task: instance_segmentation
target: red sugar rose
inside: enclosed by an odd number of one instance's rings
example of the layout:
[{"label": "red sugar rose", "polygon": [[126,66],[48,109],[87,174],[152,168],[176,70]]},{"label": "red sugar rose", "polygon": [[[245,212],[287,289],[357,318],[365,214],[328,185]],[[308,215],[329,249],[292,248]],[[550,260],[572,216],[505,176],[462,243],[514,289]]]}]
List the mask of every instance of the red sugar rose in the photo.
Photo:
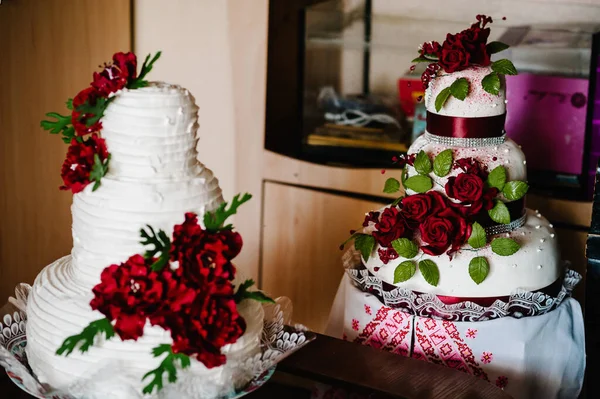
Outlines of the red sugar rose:
[{"label": "red sugar rose", "polygon": [[196,292],[196,297],[186,313],[182,314],[171,313],[166,322],[167,327],[170,331],[174,342],[172,347],[173,353],[183,353],[187,355],[194,356],[208,368],[218,367],[226,363],[226,357],[220,352],[223,346],[234,343],[245,332],[246,324],[244,320],[238,313],[233,294],[233,287],[230,282],[206,285]]},{"label": "red sugar rose", "polygon": [[430,55],[430,56],[439,57],[439,56],[441,49],[441,44],[436,41],[432,41],[430,42],[426,42],[422,44],[420,52],[421,56],[425,56]]},{"label": "red sugar rose", "polygon": [[164,322],[164,312],[179,312],[183,306],[191,304],[195,296],[194,290],[186,287],[178,281],[172,271],[168,268],[160,272],[153,272],[150,267],[154,259],[146,259],[140,255],[134,255],[120,265],[114,264],[103,270],[100,283],[93,288],[94,297],[90,303],[92,309],[100,311],[111,321],[116,321],[114,328],[116,333],[124,340],[132,339],[136,340],[143,334],[143,330],[147,317],[155,324],[160,324]]},{"label": "red sugar rose", "polygon": [[102,125],[99,120],[90,126],[86,124],[87,120],[95,116],[92,114],[87,113],[83,114],[76,109],[86,102],[94,106],[100,95],[94,88],[90,87],[79,92],[73,99],[72,123],[77,135],[82,136],[91,133],[101,131]]},{"label": "red sugar rose", "polygon": [[102,72],[94,72],[93,77],[93,81],[90,85],[103,97],[108,97],[110,94],[122,89],[127,85],[128,80],[136,78],[137,60],[136,55],[130,52],[126,53],[119,52],[113,55],[112,64],[106,64]]},{"label": "red sugar rose", "polygon": [[474,202],[469,205],[461,203],[462,204],[452,204],[455,210],[456,210],[461,214],[466,217],[470,217],[475,216],[481,212],[489,210],[493,208],[494,204],[494,198],[499,194],[499,190],[495,188],[490,188],[485,190],[480,200]]},{"label": "red sugar rose", "polygon": [[170,257],[172,261],[178,261],[183,273],[187,278],[198,284],[216,279],[232,280],[235,273],[235,268],[231,261],[241,250],[243,242],[240,234],[229,230],[224,230],[217,233],[209,233],[201,228],[194,213],[186,213],[184,223],[174,226],[173,240]]},{"label": "red sugar rose", "polygon": [[427,244],[420,247],[424,252],[430,255],[436,256],[441,254],[449,248],[448,253],[450,255],[463,245],[471,234],[471,227],[461,215],[451,208],[446,208],[437,214],[428,217],[419,227],[422,241]]},{"label": "red sugar rose", "polygon": [[376,230],[372,234],[373,236],[380,245],[386,247],[390,246],[391,242],[403,236],[407,230],[404,218],[396,206],[385,209],[381,215],[380,219],[375,225]]},{"label": "red sugar rose", "polygon": [[448,196],[464,202],[468,202],[471,203],[480,200],[483,194],[484,183],[480,177],[474,174],[465,173],[461,173],[454,177],[449,177],[445,186],[445,190]]},{"label": "red sugar rose", "polygon": [[380,212],[375,211],[371,211],[366,215],[364,220],[362,226],[365,227],[369,226],[370,223],[377,223],[379,218]]},{"label": "red sugar rose", "polygon": [[448,206],[443,195],[436,191],[430,191],[424,194],[416,194],[405,197],[402,201],[402,215],[410,222],[414,222],[421,223],[430,215],[438,212]]},{"label": "red sugar rose", "polygon": [[488,173],[486,167],[477,160],[473,158],[462,158],[455,161],[454,165],[454,169],[461,169],[463,172],[477,175],[483,180],[487,179]]},{"label": "red sugar rose", "polygon": [[444,43],[440,53],[440,57],[438,63],[444,70],[445,72],[450,73],[462,70],[469,66],[470,59],[470,55],[465,48],[459,36],[453,36],[451,42],[447,39]]},{"label": "red sugar rose", "polygon": [[62,166],[61,175],[64,185],[59,188],[62,190],[70,190],[75,194],[81,192],[90,182],[90,176],[94,163],[94,155],[98,154],[101,161],[103,161],[108,157],[108,153],[104,139],[100,138],[94,134],[81,143],[73,139],[68,149],[66,158]]}]

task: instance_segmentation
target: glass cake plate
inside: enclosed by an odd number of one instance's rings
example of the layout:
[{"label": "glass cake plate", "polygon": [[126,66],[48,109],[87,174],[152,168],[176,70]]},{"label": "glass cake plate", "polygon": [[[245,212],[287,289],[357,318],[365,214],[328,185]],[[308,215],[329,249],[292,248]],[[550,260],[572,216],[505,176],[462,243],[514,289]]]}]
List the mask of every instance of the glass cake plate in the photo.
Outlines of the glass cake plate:
[{"label": "glass cake plate", "polygon": [[[292,305],[288,298],[277,298],[275,304],[264,305],[265,319],[261,340],[261,353],[245,361],[245,366],[252,370],[255,376],[247,386],[219,399],[233,399],[242,397],[258,389],[268,381],[274,373],[277,363],[315,339],[316,335],[301,325],[289,325],[291,317]],[[11,297],[8,303],[0,309],[0,365],[4,367],[9,378],[20,388],[32,396],[42,399],[79,399],[63,393],[53,390],[39,382],[30,368],[25,350],[27,345],[26,328],[27,319],[26,310],[27,299],[31,286],[22,283],[15,288],[15,298]]]}]

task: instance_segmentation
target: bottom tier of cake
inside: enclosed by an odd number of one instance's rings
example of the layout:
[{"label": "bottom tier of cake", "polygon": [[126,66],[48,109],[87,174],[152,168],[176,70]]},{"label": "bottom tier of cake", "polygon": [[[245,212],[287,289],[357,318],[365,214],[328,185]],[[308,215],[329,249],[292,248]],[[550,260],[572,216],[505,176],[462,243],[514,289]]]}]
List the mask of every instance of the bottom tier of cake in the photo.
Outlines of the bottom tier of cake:
[{"label": "bottom tier of cake", "polygon": [[[40,381],[77,398],[96,399],[127,399],[147,397],[142,395],[143,387],[149,383],[150,379],[142,381],[142,377],[149,371],[158,367],[162,358],[154,358],[151,349],[161,344],[173,343],[169,333],[161,328],[146,325],[143,336],[136,341],[121,341],[118,337],[98,342],[85,354],[75,351],[67,357],[56,355],[56,351],[67,337],[79,333],[91,322],[104,317],[99,312],[91,310],[89,303],[93,295],[89,289],[77,286],[74,282],[71,256],[66,256],[46,267],[37,277],[29,297],[27,307],[27,355],[31,368]],[[234,344],[224,347],[223,352],[227,357],[226,365],[209,369],[194,359],[190,368],[179,370],[177,384],[167,384],[157,397],[164,398],[190,398],[223,396],[247,384],[253,376],[240,365],[242,361],[259,352],[260,339],[263,326],[263,309],[258,301],[244,301],[237,307],[247,323],[246,333]]]}]

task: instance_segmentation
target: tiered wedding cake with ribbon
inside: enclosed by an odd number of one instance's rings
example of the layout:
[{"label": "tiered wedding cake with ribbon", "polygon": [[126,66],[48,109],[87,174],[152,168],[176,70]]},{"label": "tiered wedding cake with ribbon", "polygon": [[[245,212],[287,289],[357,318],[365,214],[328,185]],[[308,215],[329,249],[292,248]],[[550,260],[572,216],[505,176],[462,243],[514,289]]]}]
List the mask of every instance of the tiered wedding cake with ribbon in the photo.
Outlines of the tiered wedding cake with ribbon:
[{"label": "tiered wedding cake with ribbon", "polygon": [[[391,204],[366,215],[362,228],[352,233],[353,247],[343,255],[346,274],[336,298],[328,332],[364,344],[454,367],[480,376],[519,397],[568,397],[581,389],[584,359],[582,318],[579,305],[568,295],[581,276],[567,268],[560,256],[556,235],[552,225],[538,212],[525,207],[525,196],[528,190],[526,160],[519,146],[507,137],[504,128],[506,109],[506,76],[518,73],[509,59],[490,60],[490,56],[509,47],[501,42],[488,42],[492,18],[478,14],[476,23],[462,32],[448,35],[443,43],[426,42],[419,49],[419,56],[412,62],[427,62],[428,66],[422,76],[427,114],[427,130],[411,146],[406,154],[392,160],[402,168],[397,177],[388,177],[383,191],[390,194],[405,192]],[[538,351],[555,346],[565,349],[550,356],[540,356]]]},{"label": "tiered wedding cake with ribbon", "polygon": [[136,55],[117,53],[101,73],[95,73],[93,84],[67,103],[72,113],[65,116],[55,113],[47,114],[54,119],[41,122],[43,127],[61,136],[70,146],[62,169],[63,189],[73,191],[73,251],[47,267],[36,278],[27,302],[27,359],[38,381],[71,398],[126,399],[147,397],[180,398],[221,397],[245,386],[257,372],[245,361],[259,356],[263,321],[263,302],[273,301],[258,291],[249,291],[252,281],[240,281],[231,260],[241,251],[242,237],[224,222],[250,195],[236,196],[228,208],[224,202],[218,182],[211,171],[197,160],[197,107],[191,94],[180,86],[144,81],[145,77],[158,57],[146,59],[138,76]]}]

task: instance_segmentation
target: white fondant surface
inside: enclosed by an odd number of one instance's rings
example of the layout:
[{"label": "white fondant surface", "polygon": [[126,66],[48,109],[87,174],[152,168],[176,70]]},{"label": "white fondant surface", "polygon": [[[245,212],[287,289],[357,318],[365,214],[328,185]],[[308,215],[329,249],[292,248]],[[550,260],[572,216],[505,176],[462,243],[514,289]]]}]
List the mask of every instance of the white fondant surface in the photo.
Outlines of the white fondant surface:
[{"label": "white fondant surface", "polygon": [[[470,67],[464,70],[451,73],[445,73],[441,71],[438,76],[431,80],[425,94],[425,104],[428,111],[434,113],[441,115],[460,117],[483,117],[500,115],[506,112],[505,95],[505,88],[504,77],[501,75],[501,87],[498,95],[494,95],[484,91],[481,83],[482,79],[492,71],[491,67]],[[435,100],[440,91],[451,86],[458,78],[464,78],[468,80],[470,87],[467,97],[462,101],[452,96],[450,96],[440,111],[436,111],[435,106]]]},{"label": "white fondant surface", "polygon": [[[365,266],[377,277],[390,284],[420,292],[427,292],[439,295],[466,297],[492,297],[509,295],[519,288],[535,291],[553,283],[563,274],[563,268],[555,232],[547,220],[542,216],[528,209],[526,224],[521,228],[499,236],[514,238],[522,247],[512,256],[501,256],[492,252],[489,245],[476,251],[466,245],[450,259],[446,254],[431,256],[420,252],[414,260],[418,261],[430,258],[439,268],[439,284],[435,287],[426,282],[418,269],[415,275],[405,282],[394,284],[394,271],[399,264],[407,259],[402,257],[392,260],[386,265],[380,259],[377,252],[380,246],[376,245],[375,249]],[[468,270],[470,261],[477,256],[484,256],[488,261],[490,267],[488,276],[479,286],[470,278]]]},{"label": "white fondant surface", "polygon": [[[496,146],[468,148],[462,147],[450,147],[432,142],[423,135],[416,139],[408,150],[408,154],[416,154],[423,150],[429,156],[432,161],[441,152],[449,148],[453,149],[453,155],[455,160],[462,158],[475,158],[488,168],[488,172],[501,165],[505,167],[508,180],[514,180],[527,181],[527,172],[525,159],[525,155],[516,143],[512,140],[508,139],[502,144]],[[455,176],[462,172],[460,169],[452,169],[450,173],[446,176],[442,177],[437,176],[433,173],[430,174],[435,183],[433,189],[445,193],[444,189],[449,177]],[[408,175],[411,176],[418,174],[413,167],[408,166]],[[413,190],[407,190],[407,194],[413,194]]]},{"label": "white fondant surface", "polygon": [[[210,170],[197,161],[197,107],[192,96],[182,87],[162,83],[151,83],[148,87],[135,90],[124,90],[118,93],[105,112],[102,133],[111,156],[109,171],[95,192],[90,185],[74,196],[72,208],[73,220],[73,255],[62,258],[44,269],[36,279],[28,304],[27,352],[30,365],[40,380],[58,388],[67,388],[80,376],[80,385],[69,389],[86,398],[138,398],[147,382],[142,383],[141,377],[160,363],[151,355],[151,349],[157,345],[172,342],[169,334],[158,327],[146,326],[143,337],[136,341],[122,342],[117,338],[95,345],[86,355],[75,352],[67,357],[55,355],[56,350],[68,336],[81,332],[89,323],[102,317],[101,313],[91,310],[92,287],[99,283],[102,270],[111,264],[125,261],[129,256],[145,251],[140,242],[140,229],[148,224],[171,235],[174,225],[183,222],[185,212],[194,212],[201,216],[208,210],[215,210],[223,200],[218,181]],[[235,374],[235,360],[257,352],[263,319],[262,309],[258,303],[251,302],[240,305],[240,310],[248,325],[245,335],[233,345],[223,348],[228,357],[228,365],[208,370],[198,361],[192,361],[192,367],[182,372],[180,382],[166,390],[178,397],[186,397],[184,392],[214,396],[246,383],[252,376]]]}]

